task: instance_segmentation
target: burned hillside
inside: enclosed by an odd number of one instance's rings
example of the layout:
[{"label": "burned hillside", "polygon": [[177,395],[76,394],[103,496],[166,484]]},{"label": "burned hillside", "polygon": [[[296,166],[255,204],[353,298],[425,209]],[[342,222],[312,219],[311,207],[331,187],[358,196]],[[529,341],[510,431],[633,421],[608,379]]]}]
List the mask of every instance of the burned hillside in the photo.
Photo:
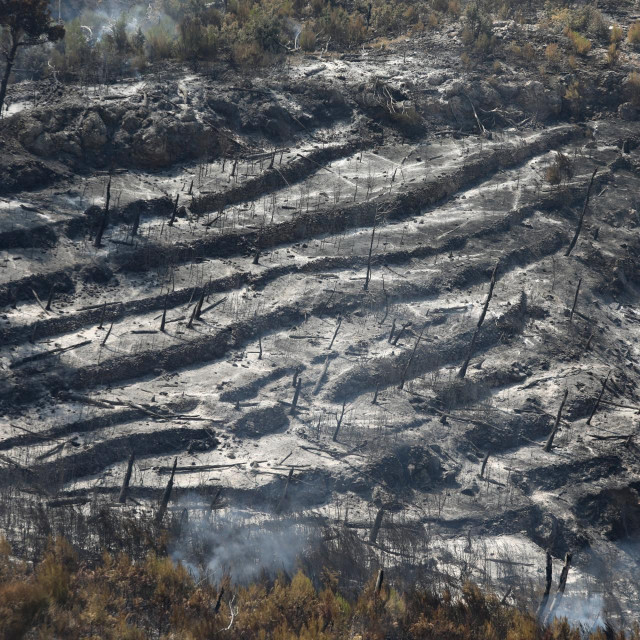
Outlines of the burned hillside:
[{"label": "burned hillside", "polygon": [[[0,160],[0,527],[25,558],[53,535],[116,552],[120,523],[149,517],[192,547],[201,516],[225,533],[231,521],[255,530],[284,527],[295,551],[306,549],[308,528],[361,551],[372,564],[460,588],[468,578],[500,590],[510,602],[537,605],[544,585],[545,553],[548,549],[558,574],[568,552],[573,555],[566,598],[599,603],[597,615],[621,622],[638,621],[639,457],[640,296],[640,83],[633,3],[598,3],[606,34],[590,18],[580,35],[574,23],[582,5],[547,10],[535,2],[475,24],[473,11],[418,2],[418,20],[383,33],[379,4],[360,13],[365,36],[339,45],[318,28],[316,45],[304,49],[284,27],[268,65],[251,69],[220,45],[215,56],[154,61],[141,71],[126,62],[116,78],[75,77],[60,65],[52,76],[16,79],[0,127],[3,151]],[[581,55],[573,32],[591,44]],[[78,13],[67,1],[68,21]]]}]

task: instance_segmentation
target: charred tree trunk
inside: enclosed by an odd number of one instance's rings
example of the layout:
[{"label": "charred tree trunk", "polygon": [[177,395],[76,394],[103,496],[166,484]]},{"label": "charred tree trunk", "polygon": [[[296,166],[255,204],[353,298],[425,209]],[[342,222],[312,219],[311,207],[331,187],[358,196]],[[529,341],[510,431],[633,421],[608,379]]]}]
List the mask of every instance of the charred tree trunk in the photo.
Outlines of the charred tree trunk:
[{"label": "charred tree trunk", "polygon": [[6,65],[4,75],[0,87],[0,115],[1,117],[6,95],[9,81],[19,45],[18,40],[14,38],[6,58]]},{"label": "charred tree trunk", "polygon": [[552,560],[552,556],[548,550],[546,553],[546,567],[545,590],[541,601],[536,612],[536,616],[538,620],[542,621],[548,603],[552,582],[553,567]]},{"label": "charred tree trunk", "polygon": [[394,346],[398,345],[397,344],[404,334],[407,328],[411,326],[412,322],[408,322],[404,324],[403,325],[397,335],[393,340],[391,344]]},{"label": "charred tree trunk", "polygon": [[371,236],[370,248],[369,249],[367,265],[367,270],[365,278],[364,289],[367,292],[371,276],[371,264],[373,247],[376,229],[376,219],[374,216],[374,223]]},{"label": "charred tree trunk", "polygon": [[168,292],[165,297],[163,311],[160,328],[160,331],[163,332],[165,331],[166,319],[167,310],[168,298]]},{"label": "charred tree trunk", "polygon": [[424,331],[427,325],[425,324],[415,343],[414,348],[408,361],[403,372],[400,384],[398,389],[403,389],[408,372],[413,360],[418,347],[423,335]]},{"label": "charred tree trunk", "polygon": [[177,214],[179,199],[179,194],[177,194],[172,213],[170,220],[168,223],[168,226],[173,226]]},{"label": "charred tree trunk", "polygon": [[557,415],[554,426],[544,447],[544,452],[550,452],[552,447],[555,436],[559,428],[560,423],[563,409],[568,395],[568,389],[566,389],[559,409]]},{"label": "charred tree trunk", "polygon": [[384,577],[384,570],[380,569],[378,573],[378,574],[375,586],[375,593],[377,597],[379,595],[383,585]]},{"label": "charred tree trunk", "polygon": [[301,390],[301,379],[299,376],[297,379],[296,389],[293,400],[290,413],[291,415],[295,415],[298,401]]},{"label": "charred tree trunk", "polygon": [[336,442],[339,434],[344,416],[346,404],[346,400],[343,404],[341,413],[339,417],[336,415],[337,424],[332,439],[333,442]]},{"label": "charred tree trunk", "polygon": [[489,291],[480,317],[478,321],[476,331],[475,331],[470,344],[467,356],[459,372],[457,377],[461,379],[465,378],[468,366],[470,361],[473,356],[475,350],[475,346],[480,330],[485,319],[488,308],[493,295],[499,263],[497,263],[492,273]]},{"label": "charred tree trunk", "polygon": [[188,322],[186,326],[190,329],[193,327],[193,322],[196,316],[197,308],[197,302],[193,309]]},{"label": "charred tree trunk", "polygon": [[222,601],[222,598],[224,594],[224,587],[221,587],[220,591],[218,595],[214,609],[214,613],[218,613],[220,609]]},{"label": "charred tree trunk", "polygon": [[487,452],[483,459],[480,472],[480,477],[483,478],[485,470],[490,454],[491,453]]},{"label": "charred tree trunk", "polygon": [[331,350],[335,340],[341,327],[342,321],[342,317],[339,317],[338,320],[337,326],[333,335],[332,339],[328,348]]},{"label": "charred tree trunk", "polygon": [[369,536],[369,542],[372,544],[376,544],[378,534],[381,527],[384,515],[384,508],[380,508],[377,513],[372,529]]},{"label": "charred tree trunk", "polygon": [[142,213],[138,212],[134,221],[134,223],[132,229],[132,238],[136,236],[139,228],[141,218],[141,214]]},{"label": "charred tree trunk", "polygon": [[577,286],[571,311],[570,314],[569,321],[571,324],[576,309],[580,290],[582,279],[583,278],[580,278]]},{"label": "charred tree trunk", "polygon": [[53,302],[56,285],[55,284],[51,286],[50,292],[48,298],[47,304],[45,308],[46,311],[51,311],[52,302]]},{"label": "charred tree trunk", "polygon": [[102,309],[102,312],[99,326],[98,327],[99,330],[103,329],[103,325],[105,317],[106,311],[107,303],[105,302]]},{"label": "charred tree trunk", "polygon": [[286,505],[288,498],[288,491],[294,472],[294,468],[292,467],[289,472],[285,485],[282,496],[276,508],[276,513],[280,513]]},{"label": "charred tree trunk", "polygon": [[396,324],[396,322],[395,317],[392,322],[392,326],[390,332],[388,340],[388,344],[389,342],[391,344],[395,330]]},{"label": "charred tree trunk", "polygon": [[158,512],[156,516],[156,524],[160,525],[164,517],[168,504],[170,500],[173,487],[174,478],[178,460],[177,456],[174,460],[172,471],[168,482],[162,497],[161,503]]},{"label": "charred tree trunk", "polygon": [[100,345],[105,346],[111,334],[112,329],[113,327],[114,321],[112,321],[108,331],[107,332],[103,341]]},{"label": "charred tree trunk", "polygon": [[128,462],[127,468],[119,496],[118,501],[121,504],[125,504],[126,502],[133,466],[135,459],[135,454],[136,453],[132,452]]},{"label": "charred tree trunk", "polygon": [[195,319],[199,320],[202,312],[202,307],[204,303],[206,293],[204,287],[201,293],[201,295],[196,306],[195,315]]},{"label": "charred tree trunk", "polygon": [[591,421],[597,410],[604,394],[606,387],[611,371],[609,371],[603,382],[601,390],[596,402],[592,410],[586,423],[587,425],[591,425]]},{"label": "charred tree trunk", "polygon": [[106,196],[106,200],[104,212],[102,217],[100,226],[96,235],[94,243],[94,247],[99,248],[102,246],[102,237],[107,226],[111,194],[111,175],[107,184]]},{"label": "charred tree trunk", "polygon": [[572,558],[572,553],[567,553],[565,557],[565,563],[562,570],[557,591],[550,609],[548,615],[546,616],[545,623],[548,623],[552,621],[555,613],[564,595],[567,580]]},{"label": "charred tree trunk", "polygon": [[597,167],[593,172],[589,185],[586,197],[583,208],[578,223],[575,234],[565,254],[568,258],[575,247],[579,238],[588,206],[593,185],[598,169]]}]

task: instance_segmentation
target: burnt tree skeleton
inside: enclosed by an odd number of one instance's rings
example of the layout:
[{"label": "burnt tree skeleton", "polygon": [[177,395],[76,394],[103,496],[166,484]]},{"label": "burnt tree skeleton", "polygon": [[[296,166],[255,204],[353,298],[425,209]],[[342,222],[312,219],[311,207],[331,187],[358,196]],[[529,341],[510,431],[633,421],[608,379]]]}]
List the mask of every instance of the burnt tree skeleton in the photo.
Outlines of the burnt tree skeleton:
[{"label": "burnt tree skeleton", "polygon": [[557,414],[555,421],[554,426],[550,434],[546,443],[543,448],[545,452],[550,452],[552,448],[554,439],[556,435],[560,425],[562,414],[562,412],[568,396],[568,389],[565,389],[564,395]]},{"label": "burnt tree skeleton", "polygon": [[492,298],[496,280],[497,271],[499,266],[499,261],[494,268],[491,277],[489,291],[474,333],[469,347],[467,356],[457,375],[458,378],[463,379],[465,378],[469,363],[474,354],[476,342],[481,328],[485,319],[490,302]]}]

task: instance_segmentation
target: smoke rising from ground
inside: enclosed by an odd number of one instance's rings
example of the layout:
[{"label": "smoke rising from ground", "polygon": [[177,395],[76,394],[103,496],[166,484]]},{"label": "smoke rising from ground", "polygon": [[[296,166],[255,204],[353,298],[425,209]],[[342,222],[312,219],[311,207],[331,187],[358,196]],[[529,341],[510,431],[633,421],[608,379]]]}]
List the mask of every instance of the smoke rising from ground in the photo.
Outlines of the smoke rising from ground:
[{"label": "smoke rising from ground", "polygon": [[94,8],[84,6],[73,10],[70,6],[62,14],[67,23],[77,19],[85,31],[88,41],[93,42],[99,42],[107,35],[113,32],[114,27],[119,20],[124,21],[126,30],[129,35],[134,34],[139,30],[145,34],[155,26],[161,24],[170,32],[175,32],[175,21],[162,10],[158,3],[149,2],[143,3],[129,2],[123,3],[116,0],[109,0]]},{"label": "smoke rising from ground", "polygon": [[555,612],[554,617],[558,619],[566,618],[571,625],[581,627],[587,631],[591,631],[604,626],[603,609],[604,611],[604,600],[602,596],[598,594],[592,594],[585,596],[566,594],[565,595]]},{"label": "smoke rising from ground", "polygon": [[[312,546],[317,533],[307,527],[302,526],[291,519],[267,516],[263,519],[258,519],[240,510],[232,509],[222,513],[218,512],[210,519],[206,516],[191,520],[182,530],[171,554],[172,559],[185,565],[197,579],[206,578],[217,583],[227,574],[235,584],[247,584],[263,575],[274,576],[283,571],[289,574],[295,572],[298,559]],[[195,566],[191,559],[190,550],[195,539],[199,548],[206,549],[205,554],[204,568]]]}]

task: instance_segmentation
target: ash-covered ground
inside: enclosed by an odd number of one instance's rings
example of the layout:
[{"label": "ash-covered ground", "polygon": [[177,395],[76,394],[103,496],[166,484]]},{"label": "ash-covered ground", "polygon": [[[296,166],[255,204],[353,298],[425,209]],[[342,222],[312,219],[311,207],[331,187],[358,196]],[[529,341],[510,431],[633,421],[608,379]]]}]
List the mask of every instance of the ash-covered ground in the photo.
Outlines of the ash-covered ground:
[{"label": "ash-covered ground", "polygon": [[[1,122],[4,148],[0,162],[0,354],[2,527],[18,545],[38,526],[38,517],[16,520],[15,504],[53,519],[61,508],[76,514],[58,522],[59,533],[100,504],[135,513],[155,508],[178,458],[171,509],[194,519],[213,506],[218,521],[241,511],[247,522],[265,518],[349,529],[369,545],[384,566],[418,563],[458,581],[470,578],[517,595],[542,589],[546,548],[560,569],[566,553],[573,553],[565,611],[592,625],[599,617],[637,619],[640,516],[638,471],[640,224],[640,131],[625,94],[624,71],[594,71],[581,117],[575,117],[561,78],[554,89],[505,66],[497,77],[464,69],[452,52],[461,46],[453,28],[347,54],[291,56],[285,66],[251,78],[226,69],[211,76],[176,67],[109,86],[79,87],[24,82],[13,87],[9,116]],[[131,452],[136,457],[126,506],[115,504]],[[476,331],[495,271],[495,284],[482,326]],[[514,25],[508,22],[495,27],[506,39]],[[549,452],[544,448],[555,425],[558,429]],[[459,370],[471,354],[465,377]]]}]

